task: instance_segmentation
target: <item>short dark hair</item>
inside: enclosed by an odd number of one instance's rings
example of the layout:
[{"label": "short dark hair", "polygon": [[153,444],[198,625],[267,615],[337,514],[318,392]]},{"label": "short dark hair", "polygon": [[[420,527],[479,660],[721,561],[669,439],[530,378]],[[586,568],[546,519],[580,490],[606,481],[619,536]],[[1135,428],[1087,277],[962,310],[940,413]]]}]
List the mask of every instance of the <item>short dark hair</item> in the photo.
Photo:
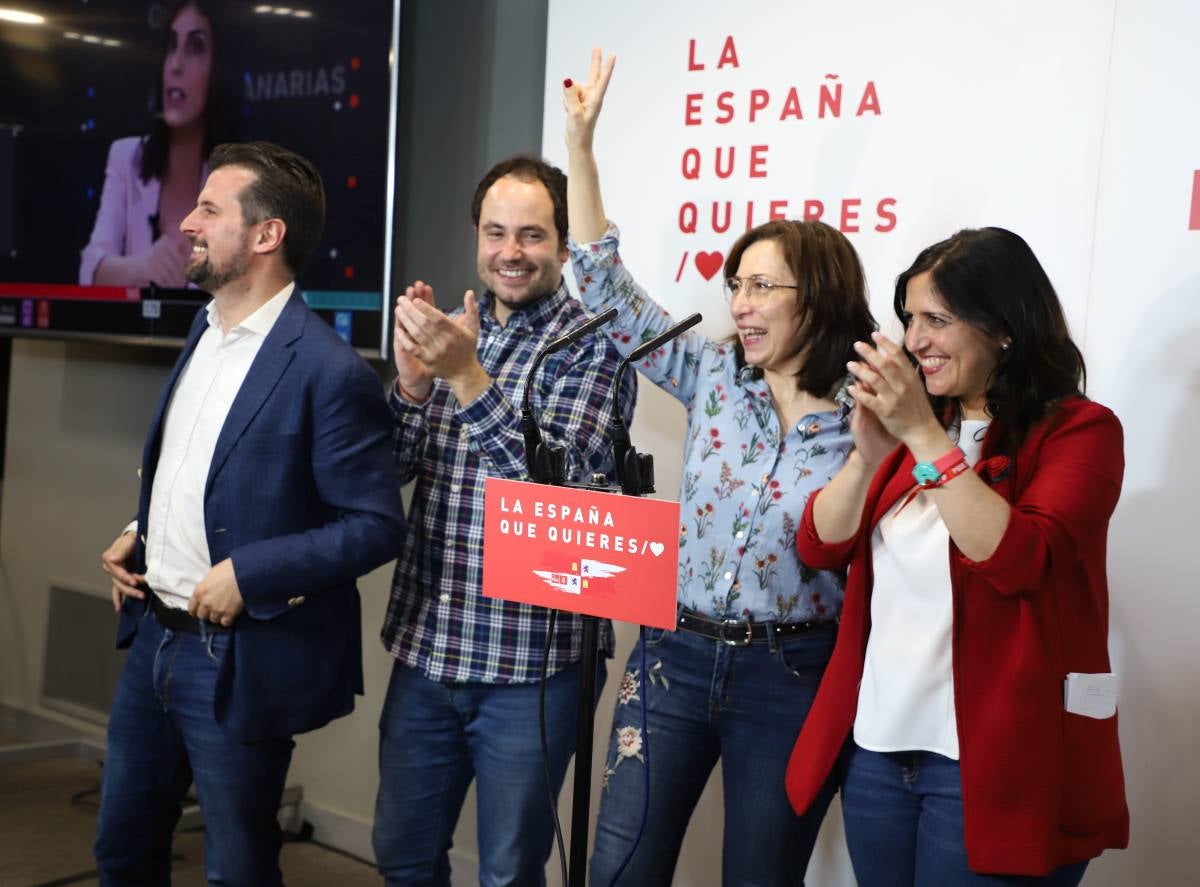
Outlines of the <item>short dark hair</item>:
[{"label": "short dark hair", "polygon": [[508,158],[498,163],[490,169],[478,183],[471,205],[471,215],[474,226],[478,228],[483,200],[488,190],[501,178],[511,176],[523,182],[540,182],[546,189],[552,201],[555,228],[558,235],[560,248],[566,245],[568,230],[567,203],[567,177],[561,170],[541,158],[526,153]]},{"label": "short dark hair", "polygon": [[[870,311],[863,268],[854,247],[840,231],[822,222],[810,221],[773,220],[758,226],[741,235],[730,250],[724,266],[726,278],[735,276],[746,248],[759,241],[775,241],[779,246],[786,264],[796,279],[794,307],[801,323],[794,353],[805,352],[805,358],[796,378],[798,388],[817,397],[827,397],[847,374],[846,362],[854,357],[853,342],[868,339],[877,326]],[[744,351],[739,339],[732,339],[739,366],[744,364]]]},{"label": "short dark hair", "polygon": [[[950,313],[992,338],[1009,340],[989,378],[985,394],[987,411],[1002,431],[1000,451],[1014,455],[1033,425],[1048,415],[1062,398],[1083,393],[1086,385],[1086,369],[1082,353],[1070,337],[1061,303],[1046,273],[1029,245],[1016,233],[997,227],[962,230],[922,251],[911,266],[896,279],[893,310],[904,323],[907,283],[918,274],[930,272],[934,292]],[[947,398],[929,397],[937,416],[948,426],[959,419],[957,402]]]},{"label": "short dark hair", "polygon": [[202,151],[206,156],[218,144],[237,140],[239,131],[238,100],[240,83],[237,77],[237,65],[229,56],[230,46],[227,3],[220,0],[176,0],[163,18],[163,34],[159,53],[154,56],[157,63],[153,80],[154,86],[149,104],[149,118],[138,161],[140,178],[144,183],[165,178],[168,165],[170,131],[163,118],[163,73],[171,27],[179,13],[189,6],[194,7],[208,22],[212,33],[211,64],[205,104]]},{"label": "short dark hair", "polygon": [[270,218],[282,219],[286,227],[283,248],[283,261],[294,276],[301,272],[322,234],[325,215],[325,192],[320,174],[312,163],[294,152],[267,141],[220,144],[213,151],[209,161],[210,171],[226,166],[238,166],[254,172],[257,178],[242,189],[238,197],[244,220],[249,226]]}]

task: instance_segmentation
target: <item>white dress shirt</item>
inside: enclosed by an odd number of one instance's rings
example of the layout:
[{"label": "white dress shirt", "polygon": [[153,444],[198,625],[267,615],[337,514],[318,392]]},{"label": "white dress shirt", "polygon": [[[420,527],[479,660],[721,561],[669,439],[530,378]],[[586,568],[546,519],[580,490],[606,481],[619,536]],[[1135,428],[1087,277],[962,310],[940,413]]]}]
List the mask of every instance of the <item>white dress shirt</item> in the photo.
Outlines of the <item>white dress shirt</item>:
[{"label": "white dress shirt", "polygon": [[204,494],[215,446],[230,409],[267,334],[275,324],[295,286],[289,284],[228,333],[222,333],[215,302],[207,304],[208,326],[179,376],[166,411],[159,454],[151,494],[146,535],[146,583],[168,607],[185,608],[195,588],[212,568],[205,523]]},{"label": "white dress shirt", "polygon": [[[878,522],[872,538],[873,584],[871,603],[871,624],[853,734],[857,746],[879,752],[926,750],[957,760],[959,749],[953,687],[952,656],[952,628],[953,606],[949,556],[949,534],[931,494],[921,491],[908,503],[905,496]],[[987,420],[963,420],[958,444],[972,467],[979,460]]]}]

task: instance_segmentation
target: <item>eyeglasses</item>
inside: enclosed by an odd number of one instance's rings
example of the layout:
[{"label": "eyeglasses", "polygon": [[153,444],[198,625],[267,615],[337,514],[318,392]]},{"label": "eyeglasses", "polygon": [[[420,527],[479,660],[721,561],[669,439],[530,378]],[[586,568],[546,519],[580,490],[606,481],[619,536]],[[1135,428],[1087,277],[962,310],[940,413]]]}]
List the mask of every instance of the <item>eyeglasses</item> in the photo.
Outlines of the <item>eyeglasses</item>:
[{"label": "eyeglasses", "polygon": [[760,303],[765,301],[775,289],[798,289],[798,285],[778,284],[770,282],[767,278],[760,276],[754,276],[746,278],[731,277],[725,280],[723,286],[724,295],[727,302],[732,302],[733,298],[740,292],[752,303]]}]

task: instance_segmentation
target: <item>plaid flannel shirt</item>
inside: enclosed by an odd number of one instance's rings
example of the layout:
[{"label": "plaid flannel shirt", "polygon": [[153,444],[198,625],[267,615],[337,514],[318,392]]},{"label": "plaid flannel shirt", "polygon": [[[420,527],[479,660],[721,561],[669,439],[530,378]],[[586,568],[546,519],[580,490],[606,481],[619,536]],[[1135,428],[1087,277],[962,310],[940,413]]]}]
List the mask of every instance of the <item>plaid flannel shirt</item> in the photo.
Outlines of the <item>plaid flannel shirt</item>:
[{"label": "plaid flannel shirt", "polygon": [[[526,374],[535,355],[546,345],[590,317],[561,281],[558,290],[511,316],[503,327],[492,317],[493,294],[481,297],[477,356],[494,383],[470,404],[459,406],[445,380],[437,379],[427,402],[418,405],[399,398],[393,386],[388,400],[395,416],[394,449],[399,483],[416,480],[406,540],[396,564],[390,599],[381,635],[385,647],[403,664],[419,668],[429,679],[447,682],[522,683],[538,680],[549,610],[482,596],[482,564],[484,479],[491,476],[522,480],[528,476],[519,412]],[[545,359],[534,380],[531,402],[546,442],[566,446],[567,479],[586,480],[595,472],[611,474],[612,458],[608,430],[614,375],[620,357],[602,330]],[[581,617],[565,612],[558,617],[547,670],[553,674],[579,659],[581,652]],[[636,392],[635,373],[624,374],[620,404],[627,423],[631,419]],[[614,644],[611,623],[603,619],[600,632],[602,653],[611,657]]]}]

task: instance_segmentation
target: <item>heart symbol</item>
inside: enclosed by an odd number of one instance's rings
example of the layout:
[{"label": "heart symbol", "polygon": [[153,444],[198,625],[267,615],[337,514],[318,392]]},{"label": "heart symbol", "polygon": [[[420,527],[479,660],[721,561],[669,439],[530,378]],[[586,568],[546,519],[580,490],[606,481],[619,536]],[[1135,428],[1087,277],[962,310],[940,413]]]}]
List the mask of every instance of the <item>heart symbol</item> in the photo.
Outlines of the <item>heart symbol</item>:
[{"label": "heart symbol", "polygon": [[711,280],[721,269],[724,262],[724,258],[722,252],[698,252],[695,257],[694,262],[697,269],[706,280]]},{"label": "heart symbol", "polygon": [[656,557],[661,555],[663,552],[665,547],[663,543],[659,542],[651,542],[649,546],[650,550]]}]

